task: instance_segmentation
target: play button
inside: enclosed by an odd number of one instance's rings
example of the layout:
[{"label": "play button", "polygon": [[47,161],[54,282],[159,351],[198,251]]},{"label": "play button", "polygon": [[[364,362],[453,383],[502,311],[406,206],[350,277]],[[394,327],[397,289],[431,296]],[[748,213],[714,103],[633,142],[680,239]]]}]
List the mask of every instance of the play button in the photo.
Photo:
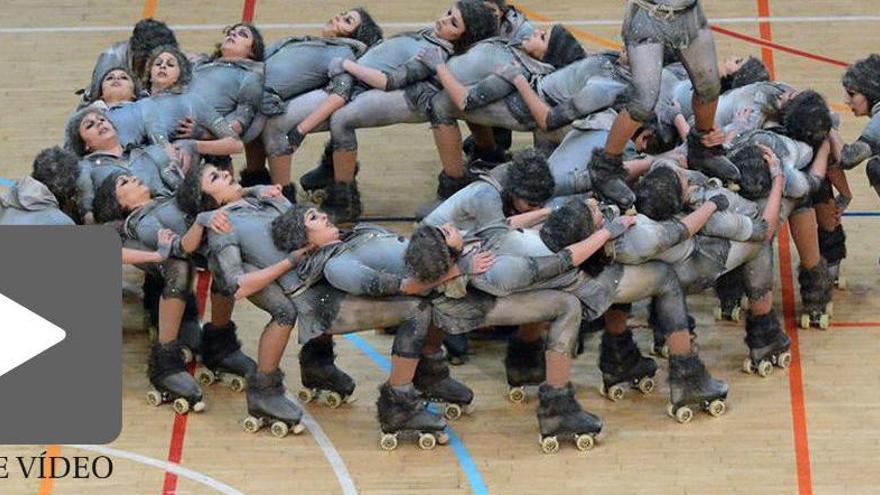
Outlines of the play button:
[{"label": "play button", "polygon": [[3,324],[0,328],[0,377],[61,342],[66,336],[65,331],[49,321],[0,293],[0,320]]}]

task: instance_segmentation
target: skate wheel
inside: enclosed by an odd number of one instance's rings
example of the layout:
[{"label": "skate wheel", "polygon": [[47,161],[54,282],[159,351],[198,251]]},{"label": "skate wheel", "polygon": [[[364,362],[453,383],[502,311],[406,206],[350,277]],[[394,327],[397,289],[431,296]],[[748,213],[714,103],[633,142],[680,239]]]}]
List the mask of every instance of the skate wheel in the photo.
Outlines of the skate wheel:
[{"label": "skate wheel", "polygon": [[828,315],[829,317],[833,316],[834,308],[834,303],[832,302],[828,302],[830,303],[826,304],[824,313]]},{"label": "skate wheel", "polygon": [[305,430],[305,425],[301,423],[296,423],[290,431],[293,435],[298,435],[302,434]]},{"label": "skate wheel", "polygon": [[757,368],[757,372],[760,377],[765,378],[771,375],[773,371],[773,366],[771,362],[767,360],[763,360],[758,364]]},{"label": "skate wheel", "polygon": [[396,435],[392,434],[383,434],[380,440],[380,446],[383,450],[388,451],[392,451],[396,449],[398,445],[398,440]]},{"label": "skate wheel", "polygon": [[146,399],[148,404],[152,406],[157,407],[161,405],[163,401],[161,393],[157,391],[153,390],[154,391],[149,391],[146,395]]},{"label": "skate wheel", "polygon": [[647,395],[651,393],[655,388],[656,384],[655,380],[651,377],[643,377],[638,383],[637,388],[643,395]]},{"label": "skate wheel", "polygon": [[749,300],[747,296],[742,296],[740,300],[740,307],[744,310],[748,310],[750,306],[750,304]]},{"label": "skate wheel", "polygon": [[715,177],[711,177],[706,181],[706,185],[711,188],[715,189],[719,189],[723,187],[723,183],[722,182],[719,178]]},{"label": "skate wheel", "polygon": [[723,415],[726,410],[726,405],[724,401],[719,399],[711,401],[707,409],[709,414],[714,417],[719,417]]},{"label": "skate wheel", "polygon": [[158,342],[159,333],[157,328],[152,326],[149,326],[148,331],[148,338],[150,343],[152,344]]},{"label": "skate wheel", "polygon": [[448,404],[445,409],[444,414],[447,420],[453,421],[459,419],[462,415],[462,408],[457,404]]},{"label": "skate wheel", "polygon": [[583,451],[587,451],[592,449],[595,445],[595,441],[592,435],[588,434],[581,435],[577,435],[575,441],[576,446],[578,450]]},{"label": "skate wheel", "polygon": [[323,400],[326,406],[332,409],[338,408],[343,402],[341,395],[336,392],[329,392],[324,395]]},{"label": "skate wheel", "polygon": [[559,442],[556,436],[550,436],[548,437],[543,437],[540,442],[541,446],[542,452],[546,454],[553,454],[558,452],[560,447]]},{"label": "skate wheel", "polygon": [[722,321],[723,319],[723,313],[721,308],[719,307],[715,307],[713,313],[715,321]]},{"label": "skate wheel", "polygon": [[689,407],[683,406],[674,411],[674,416],[677,421],[681,424],[685,424],[691,421],[693,417],[693,411]]},{"label": "skate wheel", "polygon": [[189,413],[190,406],[186,399],[182,398],[176,398],[173,403],[173,408],[176,413],[181,415]]},{"label": "skate wheel", "polygon": [[303,389],[298,392],[298,398],[302,403],[306,404],[314,400],[315,396],[314,391],[307,389]]},{"label": "skate wheel", "polygon": [[437,444],[436,438],[433,434],[429,433],[423,433],[419,435],[418,444],[419,448],[423,450],[431,450],[435,448]]},{"label": "skate wheel", "polygon": [[205,368],[201,368],[196,372],[196,377],[200,385],[205,386],[209,386],[213,384],[216,380],[216,375],[210,370]]},{"label": "skate wheel", "polygon": [[444,432],[440,432],[435,435],[437,440],[438,445],[446,445],[449,441],[449,437],[447,433]]},{"label": "skate wheel", "polygon": [[752,361],[750,358],[745,358],[742,363],[742,371],[745,373],[749,374],[753,374],[755,371]]},{"label": "skate wheel", "polygon": [[822,314],[819,319],[818,324],[820,329],[823,330],[828,330],[830,327],[830,315],[828,314]]},{"label": "skate wheel", "polygon": [[635,207],[632,207],[628,209],[622,214],[625,216],[633,216],[637,215],[637,211]]},{"label": "skate wheel", "polygon": [[735,307],[731,312],[730,318],[732,322],[737,322],[741,321],[741,308],[739,307]]},{"label": "skate wheel", "polygon": [[287,424],[280,421],[276,421],[272,423],[270,430],[272,435],[279,439],[287,436],[289,432],[289,428]]},{"label": "skate wheel", "polygon": [[198,413],[203,412],[206,406],[206,405],[204,401],[200,400],[192,406],[192,411]]},{"label": "skate wheel", "polygon": [[239,376],[235,376],[230,379],[229,385],[231,390],[235,392],[240,392],[244,391],[246,387],[246,383],[245,379]]},{"label": "skate wheel", "polygon": [[739,192],[741,188],[740,187],[739,185],[734,183],[730,183],[726,188],[732,192]]},{"label": "skate wheel", "polygon": [[191,363],[193,361],[194,357],[192,350],[186,347],[181,348],[181,353],[184,363],[187,364]]},{"label": "skate wheel", "polygon": [[785,352],[778,355],[776,359],[776,365],[781,368],[785,369],[789,367],[791,363],[792,357],[790,352]]},{"label": "skate wheel", "polygon": [[800,328],[803,329],[809,329],[811,325],[811,319],[809,314],[802,314],[800,318]]},{"label": "skate wheel", "polygon": [[520,404],[524,402],[526,397],[525,391],[523,387],[514,387],[509,389],[508,394],[508,399],[511,403]]},{"label": "skate wheel", "polygon": [[256,418],[252,416],[248,416],[243,422],[244,430],[250,433],[257,433],[260,429],[262,425],[260,421]]},{"label": "skate wheel", "polygon": [[836,282],[835,284],[838,290],[846,290],[847,286],[847,282],[845,277],[839,277]]},{"label": "skate wheel", "polygon": [[613,402],[619,401],[623,399],[625,395],[624,389],[619,385],[614,385],[606,391],[606,397]]},{"label": "skate wheel", "polygon": [[659,355],[664,358],[668,358],[669,356],[669,352],[668,345],[664,344],[661,348],[659,352]]}]

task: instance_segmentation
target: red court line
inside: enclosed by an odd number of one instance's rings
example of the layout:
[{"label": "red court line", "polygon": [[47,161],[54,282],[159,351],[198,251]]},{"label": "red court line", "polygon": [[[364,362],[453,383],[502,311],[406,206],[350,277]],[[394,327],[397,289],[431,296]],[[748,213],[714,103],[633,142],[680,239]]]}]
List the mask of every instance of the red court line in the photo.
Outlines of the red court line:
[{"label": "red court line", "polygon": [[[773,51],[770,47],[762,47],[762,58],[764,61],[770,75],[771,80],[775,80],[775,65]],[[759,30],[762,40],[772,40],[772,31],[770,23],[766,20],[759,23]],[[759,16],[765,18],[770,17],[769,0],[758,0],[758,8]]]},{"label": "red court line", "polygon": [[836,322],[831,324],[831,328],[880,328],[880,322]]},{"label": "red court line", "polygon": [[[175,415],[171,439],[169,447],[168,461],[177,464],[181,462],[187,423],[188,415]],[[211,276],[207,271],[199,270],[197,274],[196,295],[198,306],[199,319],[204,315],[209,286],[210,288]],[[166,471],[163,484],[162,495],[174,495],[177,490],[178,476],[172,473]],[[191,374],[195,372],[195,362],[193,361],[186,367]]]},{"label": "red court line", "polygon": [[252,22],[254,18],[256,0],[245,0],[243,8],[242,21],[247,22]]},{"label": "red court line", "polygon": [[145,0],[142,12],[142,18],[150,18],[154,17],[158,7],[158,0]]},{"label": "red court line", "polygon": [[754,44],[759,45],[763,47],[770,48],[791,54],[845,68],[849,66],[849,63],[797,49],[757,38],[715,25],[710,26],[713,31]]}]

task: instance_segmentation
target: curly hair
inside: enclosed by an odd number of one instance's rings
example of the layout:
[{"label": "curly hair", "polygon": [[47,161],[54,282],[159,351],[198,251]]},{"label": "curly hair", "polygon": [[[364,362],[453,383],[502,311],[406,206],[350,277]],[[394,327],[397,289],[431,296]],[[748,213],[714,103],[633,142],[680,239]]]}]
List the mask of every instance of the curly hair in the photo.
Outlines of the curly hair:
[{"label": "curly hair", "polygon": [[158,57],[163,53],[169,53],[174,56],[178,64],[179,72],[179,76],[176,82],[170,89],[181,90],[189,84],[192,78],[192,65],[184,53],[179,50],[177,46],[168,45],[164,45],[155,48],[150,54],[141,81],[142,87],[147,90],[152,91],[151,73],[150,69]]},{"label": "curly hair", "polygon": [[124,219],[127,213],[119,202],[116,192],[116,182],[119,177],[132,175],[127,172],[119,171],[113,173],[109,176],[97,187],[93,201],[93,212],[96,223],[107,223]]},{"label": "curly hair", "polygon": [[89,114],[96,114],[105,118],[109,124],[115,128],[104,110],[92,106],[88,106],[75,113],[68,121],[65,127],[65,136],[67,145],[70,149],[77,157],[81,158],[89,154],[89,150],[87,150],[87,146],[81,136],[79,129],[82,122]]},{"label": "curly hair", "polygon": [[57,146],[44,149],[38,153],[33,162],[31,176],[46,186],[55,197],[59,205],[64,205],[75,200],[77,193],[76,183],[79,173],[79,161],[72,153]]},{"label": "curly hair", "polygon": [[656,221],[663,221],[671,219],[675,215],[683,210],[682,189],[681,183],[678,175],[671,167],[655,167],[647,174],[641,180],[636,186],[634,192],[636,196],[635,206],[638,212]]},{"label": "curly hair", "polygon": [[454,51],[457,55],[463,53],[474,44],[485,39],[497,35],[500,27],[500,23],[492,8],[485,4],[484,0],[458,0],[455,5],[461,13],[462,19],[464,23],[465,30],[461,37],[453,42]]},{"label": "curly hair", "polygon": [[310,209],[315,208],[315,205],[307,203],[298,203],[273,220],[271,224],[271,233],[274,245],[278,249],[282,251],[289,252],[302,248],[308,243],[307,231],[305,223],[305,214]]},{"label": "curly hair", "polygon": [[509,167],[504,185],[505,192],[511,195],[522,199],[532,204],[542,204],[552,197],[555,187],[555,182],[544,154],[533,147],[518,151],[514,154],[512,163]]},{"label": "curly hair", "polygon": [[722,93],[727,91],[759,82],[769,81],[770,77],[769,72],[765,64],[759,59],[753,56],[749,56],[734,73],[721,77]]},{"label": "curly hair", "polygon": [[553,212],[547,219],[540,230],[540,236],[547,248],[554,252],[558,252],[565,247],[585,239],[594,232],[595,228],[591,212],[588,206],[578,199],[571,199]]},{"label": "curly hair", "polygon": [[867,58],[858,60],[848,67],[842,78],[842,83],[845,88],[862,94],[866,97],[869,103],[869,108],[880,102],[880,55],[876,54],[871,54]]},{"label": "curly hair", "polygon": [[[265,55],[265,44],[263,36],[256,26],[247,22],[240,22],[227,27],[223,31],[224,35],[230,31],[242,26],[248,28],[252,36],[252,43],[250,60],[260,62],[264,61]],[[215,44],[215,50],[211,56],[211,60],[215,60],[222,57],[222,42]]]},{"label": "curly hair", "polygon": [[785,130],[785,134],[793,139],[803,142],[816,149],[828,136],[833,124],[829,108],[824,98],[814,90],[804,90],[786,102],[780,110],[781,116],[781,122]]},{"label": "curly hair", "polygon": [[195,217],[198,213],[215,210],[221,206],[212,196],[203,193],[201,186],[201,181],[205,168],[212,165],[205,163],[200,163],[199,165],[191,167],[176,191],[175,195],[178,205],[182,211],[191,217]]},{"label": "curly hair", "polygon": [[129,49],[132,56],[132,69],[136,80],[144,78],[144,70],[146,66],[148,58],[154,49],[160,46],[172,46],[177,47],[178,43],[174,33],[164,22],[150,18],[139,21],[135,26],[129,41]]},{"label": "curly hair", "polygon": [[423,225],[415,230],[412,235],[404,257],[405,264],[408,274],[425,283],[432,283],[437,281],[450,269],[454,262],[442,231],[435,226]]},{"label": "curly hair", "polygon": [[742,197],[754,201],[765,198],[768,196],[772,183],[771,177],[763,156],[763,151],[758,145],[748,144],[735,149],[728,158],[737,166],[741,173],[740,189],[739,193]]},{"label": "curly hair", "polygon": [[382,41],[384,35],[382,29],[364,7],[358,7],[351,10],[359,13],[361,17],[361,23],[355,30],[350,37],[365,44],[368,48]]},{"label": "curly hair", "polygon": [[547,50],[542,61],[557,68],[561,68],[586,57],[586,52],[574,36],[561,24],[557,24],[552,27]]}]

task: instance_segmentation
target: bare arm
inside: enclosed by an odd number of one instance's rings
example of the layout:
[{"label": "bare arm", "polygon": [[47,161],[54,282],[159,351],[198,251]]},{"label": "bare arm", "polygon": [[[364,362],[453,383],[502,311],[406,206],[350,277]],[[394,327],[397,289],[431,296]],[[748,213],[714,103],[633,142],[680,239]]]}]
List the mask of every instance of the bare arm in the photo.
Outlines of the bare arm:
[{"label": "bare arm", "polygon": [[366,67],[359,64],[355,60],[346,59],[343,63],[343,69],[354,77],[375,89],[385,90],[386,88],[388,77],[381,71]]},{"label": "bare arm", "polygon": [[122,264],[129,264],[157,263],[165,260],[158,251],[144,251],[122,247]]},{"label": "bare arm", "polygon": [[717,206],[712,201],[705,201],[700,207],[686,216],[681,221],[686,227],[690,236],[694,235],[702,229],[704,225],[708,222],[713,213],[717,210]]},{"label": "bare arm", "polygon": [[196,141],[197,152],[202,155],[218,155],[220,156],[238,154],[244,151],[244,146],[239,138],[230,136],[215,140],[205,141]]},{"label": "bare arm", "polygon": [[512,216],[507,218],[507,224],[513,228],[529,228],[544,222],[552,212],[552,208],[540,208],[540,209]]},{"label": "bare arm", "polygon": [[448,68],[447,64],[444,63],[437,65],[436,70],[437,77],[455,105],[459,110],[464,111],[466,106],[468,94],[468,89],[457,80]]},{"label": "bare arm", "polygon": [[513,83],[519,93],[522,97],[538,126],[543,130],[547,130],[547,120],[550,113],[550,106],[540,98],[536,92],[530,86],[524,75],[520,74],[514,79]]},{"label": "bare arm", "polygon": [[337,110],[346,104],[346,100],[337,94],[331,92],[322,103],[297,126],[297,130],[301,135],[305,135],[311,132],[329,118]]}]

